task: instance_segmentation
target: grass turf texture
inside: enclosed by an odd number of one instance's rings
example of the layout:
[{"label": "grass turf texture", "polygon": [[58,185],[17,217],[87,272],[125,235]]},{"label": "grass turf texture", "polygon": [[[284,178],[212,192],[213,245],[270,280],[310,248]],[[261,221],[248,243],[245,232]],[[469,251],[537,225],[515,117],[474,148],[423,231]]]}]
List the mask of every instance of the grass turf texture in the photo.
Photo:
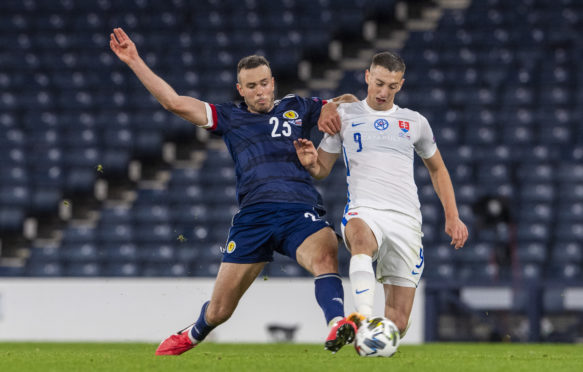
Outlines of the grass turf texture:
[{"label": "grass turf texture", "polygon": [[453,371],[457,372],[474,371],[583,371],[583,345],[542,344],[431,344],[416,346],[402,345],[393,358],[360,358],[351,346],[346,346],[335,355],[323,350],[323,346],[310,344],[222,344],[204,343],[179,357],[158,357],[153,355],[157,345],[121,343],[117,344],[81,343],[0,343],[0,372],[23,371],[31,372],[40,371],[196,371],[277,371],[367,371]]}]

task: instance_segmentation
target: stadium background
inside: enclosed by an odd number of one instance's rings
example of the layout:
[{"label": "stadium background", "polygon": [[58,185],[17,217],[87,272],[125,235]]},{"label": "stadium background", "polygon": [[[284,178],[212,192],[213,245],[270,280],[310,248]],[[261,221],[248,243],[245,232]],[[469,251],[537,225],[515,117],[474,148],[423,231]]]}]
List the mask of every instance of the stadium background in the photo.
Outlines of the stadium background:
[{"label": "stadium background", "polygon": [[[470,230],[470,239],[463,251],[453,252],[444,233],[441,207],[421,162],[414,168],[424,219],[425,273],[425,340],[580,341],[582,336],[583,240],[583,76],[576,64],[583,55],[583,3],[573,0],[474,0],[406,1],[386,0],[189,1],[135,0],[130,1],[8,0],[0,3],[0,277],[3,284],[35,279],[80,278],[106,282],[111,278],[212,278],[218,269],[220,254],[235,206],[233,165],[221,141],[164,111],[108,48],[108,36],[113,27],[124,27],[149,65],[179,92],[216,103],[235,99],[235,65],[240,57],[253,53],[265,54],[271,62],[280,97],[290,92],[326,98],[349,92],[363,99],[367,93],[362,74],[375,51],[390,49],[400,52],[407,64],[406,81],[395,102],[423,113],[430,121],[455,186],[460,213]],[[343,165],[339,163],[330,177],[319,184],[332,221],[338,224],[346,195]],[[307,278],[308,274],[286,258],[278,257],[260,277],[265,278]],[[348,253],[341,248],[341,273],[347,275]],[[0,292],[0,310],[11,299]]]}]

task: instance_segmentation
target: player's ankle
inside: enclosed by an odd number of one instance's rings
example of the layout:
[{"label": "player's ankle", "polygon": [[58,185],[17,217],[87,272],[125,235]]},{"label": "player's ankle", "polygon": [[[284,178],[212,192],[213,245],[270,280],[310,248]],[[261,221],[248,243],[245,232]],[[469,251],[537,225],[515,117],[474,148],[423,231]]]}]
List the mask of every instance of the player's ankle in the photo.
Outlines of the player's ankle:
[{"label": "player's ankle", "polygon": [[331,327],[339,321],[345,318],[341,316],[336,316],[338,317],[334,317],[328,324],[328,327]]}]

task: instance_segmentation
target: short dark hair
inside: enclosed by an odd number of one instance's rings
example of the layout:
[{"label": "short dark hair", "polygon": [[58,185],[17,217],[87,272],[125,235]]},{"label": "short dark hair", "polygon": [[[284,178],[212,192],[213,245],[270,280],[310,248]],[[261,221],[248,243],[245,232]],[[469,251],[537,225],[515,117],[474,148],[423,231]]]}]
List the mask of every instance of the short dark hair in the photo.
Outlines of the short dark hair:
[{"label": "short dark hair", "polygon": [[239,75],[239,74],[242,69],[252,69],[264,65],[270,68],[270,65],[268,61],[265,57],[257,55],[251,55],[243,58],[238,62],[237,67],[237,80]]},{"label": "short dark hair", "polygon": [[381,52],[374,55],[372,59],[371,69],[375,66],[380,66],[385,68],[389,71],[394,72],[405,72],[406,67],[404,62],[402,58],[397,54],[389,51],[384,51],[386,52]]}]

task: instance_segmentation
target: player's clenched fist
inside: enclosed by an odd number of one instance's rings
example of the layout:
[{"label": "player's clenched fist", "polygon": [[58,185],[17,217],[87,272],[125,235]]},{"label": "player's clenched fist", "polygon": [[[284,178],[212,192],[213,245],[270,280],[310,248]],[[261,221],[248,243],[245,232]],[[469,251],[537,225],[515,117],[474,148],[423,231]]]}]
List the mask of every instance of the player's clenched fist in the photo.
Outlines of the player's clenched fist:
[{"label": "player's clenched fist", "polygon": [[139,58],[138,52],[136,46],[126,33],[120,28],[115,28],[110,35],[110,47],[120,60],[127,64],[129,64]]},{"label": "player's clenched fist", "polygon": [[334,102],[330,102],[322,107],[320,117],[318,121],[318,129],[321,131],[330,135],[333,135],[339,132],[341,128],[341,122],[339,114],[337,110],[337,106]]}]

